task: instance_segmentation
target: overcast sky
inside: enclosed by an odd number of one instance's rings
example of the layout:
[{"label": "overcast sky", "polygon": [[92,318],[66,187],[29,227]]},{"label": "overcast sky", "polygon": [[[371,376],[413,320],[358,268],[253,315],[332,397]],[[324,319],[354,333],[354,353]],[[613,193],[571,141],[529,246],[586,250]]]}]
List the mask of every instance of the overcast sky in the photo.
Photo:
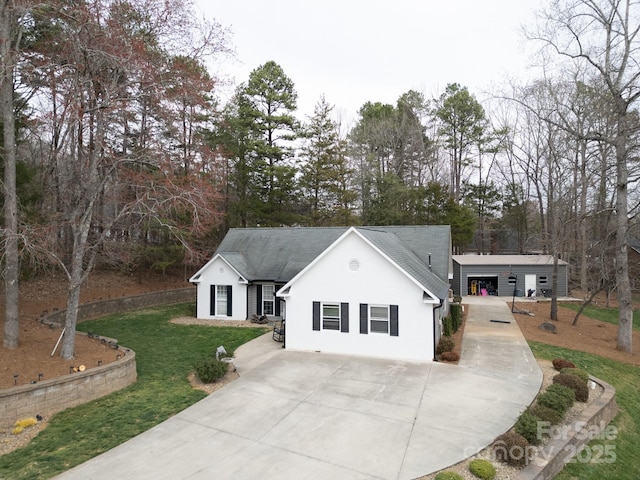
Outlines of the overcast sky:
[{"label": "overcast sky", "polygon": [[394,104],[399,96],[411,89],[423,92],[428,99],[440,96],[447,84],[455,82],[468,87],[479,99],[497,83],[503,83],[507,78],[524,76],[529,62],[521,32],[521,26],[532,22],[541,0],[393,0],[379,1],[325,0],[321,1],[289,0],[195,0],[206,16],[231,29],[238,62],[225,62],[221,69],[238,83],[246,81],[251,71],[269,60],[277,62],[294,83],[298,94],[298,108],[300,119],[311,114],[322,94],[345,121],[356,119],[359,108],[368,100]]}]

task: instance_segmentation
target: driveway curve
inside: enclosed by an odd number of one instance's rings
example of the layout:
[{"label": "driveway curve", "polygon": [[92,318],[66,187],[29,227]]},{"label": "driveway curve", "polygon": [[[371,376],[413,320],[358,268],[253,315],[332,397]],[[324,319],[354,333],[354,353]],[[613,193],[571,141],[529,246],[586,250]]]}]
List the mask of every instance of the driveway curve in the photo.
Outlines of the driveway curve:
[{"label": "driveway curve", "polygon": [[177,415],[129,441],[57,477],[64,480],[133,479],[324,479],[413,479],[456,463],[485,447],[497,436],[510,428],[520,414],[534,399],[541,385],[542,374],[505,301],[494,297],[466,297],[463,302],[469,307],[460,364],[456,366],[442,363],[420,363],[284,350],[266,334],[236,350],[238,379]]}]

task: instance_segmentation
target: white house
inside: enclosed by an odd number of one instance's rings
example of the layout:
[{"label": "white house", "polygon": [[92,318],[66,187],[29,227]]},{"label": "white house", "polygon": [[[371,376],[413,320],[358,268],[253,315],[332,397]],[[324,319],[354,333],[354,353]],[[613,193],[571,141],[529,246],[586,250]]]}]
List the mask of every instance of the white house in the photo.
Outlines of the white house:
[{"label": "white house", "polygon": [[254,314],[286,320],[286,348],[290,349],[416,360],[432,360],[435,355],[435,346],[441,334],[441,320],[448,312],[448,292],[452,269],[450,231],[449,226],[393,226],[385,227],[283,228],[231,229],[211,260],[190,279],[197,287],[197,317],[205,319],[223,318],[243,320]]}]

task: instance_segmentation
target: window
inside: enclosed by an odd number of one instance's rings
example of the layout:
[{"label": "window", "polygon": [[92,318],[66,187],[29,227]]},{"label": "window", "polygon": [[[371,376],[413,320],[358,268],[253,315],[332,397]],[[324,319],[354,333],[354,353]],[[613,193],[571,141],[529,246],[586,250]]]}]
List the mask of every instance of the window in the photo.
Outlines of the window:
[{"label": "window", "polygon": [[274,315],[275,311],[274,309],[275,301],[275,285],[262,285],[262,315]]},{"label": "window", "polygon": [[210,316],[232,316],[232,285],[210,285]]},{"label": "window", "polygon": [[227,295],[227,285],[216,285],[216,315],[227,315],[228,300]]},{"label": "window", "polygon": [[389,333],[389,306],[382,306],[370,305],[369,309],[370,329],[371,333]]},{"label": "window", "polygon": [[322,328],[325,330],[340,330],[340,304],[336,303],[322,303]]},{"label": "window", "polygon": [[312,327],[313,331],[329,330],[338,331],[345,333],[349,332],[349,303],[326,302],[312,301]]},{"label": "window", "polygon": [[376,305],[360,304],[360,334],[379,333],[388,334],[393,337],[399,336],[399,317],[398,313],[399,309],[398,305]]},{"label": "window", "polygon": [[539,278],[539,284],[542,285],[547,285],[548,283],[548,277],[545,275],[540,275]]}]

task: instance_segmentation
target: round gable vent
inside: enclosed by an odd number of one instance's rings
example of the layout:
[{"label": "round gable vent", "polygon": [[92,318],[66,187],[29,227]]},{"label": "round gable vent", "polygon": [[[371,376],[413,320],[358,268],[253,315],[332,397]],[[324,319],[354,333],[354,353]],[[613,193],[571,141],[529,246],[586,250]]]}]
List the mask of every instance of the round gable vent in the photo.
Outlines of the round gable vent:
[{"label": "round gable vent", "polygon": [[224,273],[225,270],[224,267],[220,267],[219,269],[219,273],[222,273],[220,274]]},{"label": "round gable vent", "polygon": [[353,259],[349,261],[349,268],[351,271],[355,271],[359,270],[360,266],[360,264],[359,260],[355,259]]}]

